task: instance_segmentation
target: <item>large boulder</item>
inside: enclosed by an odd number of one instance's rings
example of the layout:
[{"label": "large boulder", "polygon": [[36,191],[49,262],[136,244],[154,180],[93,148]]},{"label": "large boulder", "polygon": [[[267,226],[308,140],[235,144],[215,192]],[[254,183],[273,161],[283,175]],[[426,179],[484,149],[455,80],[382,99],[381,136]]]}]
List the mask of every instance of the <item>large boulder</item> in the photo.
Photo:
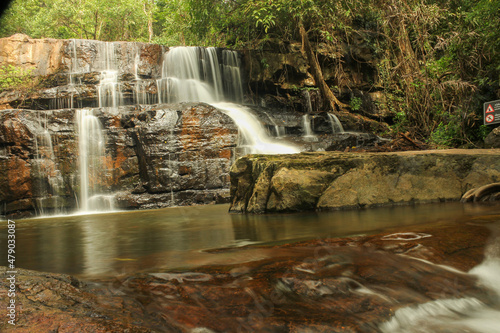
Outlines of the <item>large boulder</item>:
[{"label": "large boulder", "polygon": [[463,194],[473,188],[500,181],[500,150],[449,150],[388,153],[351,153],[323,152],[273,156],[253,155],[240,158],[231,169],[231,212],[241,212],[258,213],[372,207],[386,205],[460,200]]},{"label": "large boulder", "polygon": [[497,127],[491,131],[485,139],[485,146],[488,148],[500,148],[500,127]]}]

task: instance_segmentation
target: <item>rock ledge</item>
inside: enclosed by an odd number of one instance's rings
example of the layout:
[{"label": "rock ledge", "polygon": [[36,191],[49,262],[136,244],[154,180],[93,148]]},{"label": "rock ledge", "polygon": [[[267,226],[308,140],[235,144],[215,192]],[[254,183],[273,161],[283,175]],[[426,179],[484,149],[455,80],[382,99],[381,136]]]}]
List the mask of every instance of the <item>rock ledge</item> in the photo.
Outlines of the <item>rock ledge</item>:
[{"label": "rock ledge", "polygon": [[241,213],[263,213],[372,207],[385,205],[447,201],[458,201],[469,189],[500,181],[500,149],[468,150],[454,149],[387,153],[352,153],[322,152],[272,156],[260,155],[250,155],[238,159],[231,168],[231,203],[230,212]]}]

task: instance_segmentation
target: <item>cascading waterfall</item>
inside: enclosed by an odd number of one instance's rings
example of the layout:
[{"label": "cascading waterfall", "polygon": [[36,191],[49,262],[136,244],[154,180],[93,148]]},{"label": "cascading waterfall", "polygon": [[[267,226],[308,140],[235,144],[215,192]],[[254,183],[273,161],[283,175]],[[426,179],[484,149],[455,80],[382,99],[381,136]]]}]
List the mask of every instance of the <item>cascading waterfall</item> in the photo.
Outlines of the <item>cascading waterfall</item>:
[{"label": "cascading waterfall", "polygon": [[115,43],[111,42],[102,42],[98,43],[99,48],[98,53],[101,57],[98,62],[101,73],[101,80],[97,87],[99,107],[110,107],[114,109],[123,104],[123,96],[121,90],[121,86],[118,81],[118,71],[116,67]]},{"label": "cascading waterfall", "polygon": [[36,171],[38,185],[35,187],[37,190],[35,204],[39,215],[46,215],[49,209],[53,215],[63,214],[63,201],[60,195],[63,191],[63,180],[61,172],[57,167],[51,135],[47,129],[47,123],[46,118],[42,119],[39,111],[38,116],[38,127],[34,130],[35,148],[35,157],[33,166]]},{"label": "cascading waterfall", "polygon": [[240,61],[237,52],[228,50],[221,50],[222,61],[220,61],[218,49],[211,47],[207,48],[193,47],[175,47],[165,54],[162,67],[162,78],[157,81],[158,87],[159,103],[188,102],[204,102],[211,103],[223,101],[241,102],[243,99],[243,93],[240,69]]},{"label": "cascading waterfall", "polygon": [[[219,96],[222,96],[222,89],[218,89],[218,85],[209,84],[208,80],[210,75],[206,76],[209,70],[217,70],[217,68],[212,68],[208,65],[213,65],[216,61],[210,59],[214,54],[208,50],[196,47],[177,47],[171,49],[164,57],[162,69],[162,78],[158,83],[159,103],[188,102],[205,102],[209,103],[217,101]],[[205,66],[200,66],[200,59],[205,59]]]},{"label": "cascading waterfall", "polygon": [[[235,51],[210,47],[206,48],[196,47],[173,47],[163,54],[161,73],[161,78],[144,80],[139,75],[139,67],[141,59],[139,48],[127,53],[126,59],[130,59],[130,67],[135,79],[132,85],[132,96],[134,104],[174,103],[181,102],[204,102],[212,104],[223,102],[243,103],[243,87],[240,70],[241,66],[239,54]],[[98,106],[110,108],[111,112],[118,112],[118,106],[126,104],[122,91],[122,86],[119,81],[119,68],[124,65],[118,65],[118,43],[96,41],[95,59],[90,62],[82,61],[84,65],[80,67],[76,49],[80,46],[81,40],[73,40],[71,46],[72,62],[71,73],[100,72],[100,81],[96,88],[98,99]],[[242,124],[240,120],[233,118],[251,112],[242,106],[239,112],[234,112],[234,109],[241,106],[232,105],[230,115],[237,124]],[[284,136],[284,128],[275,125],[276,137]],[[269,148],[263,149],[261,145],[259,149],[251,149],[251,151],[273,153]],[[258,138],[258,142],[267,142],[272,147],[272,138]],[[254,141],[241,134],[247,144]],[[296,147],[284,150],[297,152]],[[258,122],[252,122],[256,126],[264,127]],[[264,133],[262,128],[255,133]],[[227,113],[227,107],[221,110]],[[281,149],[277,153],[285,152]],[[247,117],[253,117],[250,113]]]},{"label": "cascading waterfall", "polygon": [[337,116],[333,114],[329,113],[326,114],[328,115],[332,128],[332,132],[333,134],[338,133],[343,133],[345,132],[343,127]]},{"label": "cascading waterfall", "polygon": [[241,142],[238,147],[243,150],[243,154],[253,154],[257,153],[264,154],[288,154],[299,153],[300,149],[290,144],[286,144],[277,142],[267,134],[267,132],[256,117],[252,115],[251,111],[243,106],[231,103],[218,103],[213,105],[223,111],[234,120],[240,130],[241,138]]},{"label": "cascading waterfall", "polygon": [[279,138],[283,136],[284,136],[284,130],[278,125],[277,125],[275,121],[267,112],[263,111],[263,112],[267,117],[272,124],[272,125],[274,128],[275,134],[276,132],[276,137]]},{"label": "cascading waterfall", "polygon": [[[76,109],[76,121],[78,129],[80,191],[78,197],[79,208],[81,212],[114,210],[114,195],[107,194],[105,183],[106,178],[105,157],[105,141],[103,129],[99,120],[93,113],[93,109]],[[93,68],[88,64],[81,68],[78,61],[76,49],[81,42],[80,40],[72,40],[72,73],[76,74],[91,71],[100,71],[100,82],[96,87],[99,107],[105,107],[117,112],[117,107],[123,104],[123,100],[118,79],[118,74],[115,47],[115,43],[109,42],[97,42],[96,60]],[[73,75],[70,83],[75,86]]]},{"label": "cascading waterfall", "polygon": [[304,95],[306,102],[306,114],[304,114],[302,119],[302,123],[304,134],[304,138],[305,138],[310,141],[316,141],[317,137],[316,136],[312,130],[311,124],[310,113],[312,113],[312,105],[309,91],[304,89],[303,94]]},{"label": "cascading waterfall", "polygon": [[[240,129],[240,139],[245,153],[296,153],[300,151],[297,147],[279,142],[269,135],[260,121],[253,115],[251,110],[237,104],[228,104],[228,102],[243,103],[243,87],[240,70],[241,66],[239,54],[234,51],[215,48],[187,47],[175,47],[162,51],[161,78],[143,78],[151,73],[140,75],[141,57],[142,48],[124,51],[120,43],[95,41],[95,51],[92,55],[93,59],[78,59],[79,49],[85,45],[83,41],[74,39],[67,50],[71,56],[70,88],[75,90],[78,85],[75,78],[87,73],[100,72],[100,81],[96,86],[97,100],[99,108],[107,108],[106,112],[117,113],[119,106],[129,103],[144,104],[190,102],[203,102],[212,104],[231,117]],[[79,168],[80,190],[78,196],[79,207],[82,212],[113,209],[113,196],[106,190],[105,139],[100,122],[91,109],[79,109],[76,116],[79,138]],[[119,83],[123,68],[128,68],[133,78],[130,85]],[[284,128],[276,127],[277,136],[284,135]],[[68,105],[74,107],[73,95]],[[125,99],[122,90],[131,95]],[[175,177],[173,173],[167,177]]]},{"label": "cascading waterfall", "polygon": [[312,129],[311,124],[311,119],[309,114],[305,114],[302,118],[302,123],[304,134],[304,138],[305,138],[312,141],[317,140],[317,138]]},{"label": "cascading waterfall", "polygon": [[80,210],[84,212],[95,211],[110,210],[114,210],[113,200],[113,196],[105,194],[106,180],[105,149],[105,140],[102,126],[99,120],[93,113],[93,109],[77,109],[77,119],[79,138],[79,154],[80,190],[79,202]]},{"label": "cascading waterfall", "polygon": [[165,56],[162,71],[162,78],[159,82],[159,101],[171,103],[175,102],[196,101],[210,103],[225,113],[233,119],[239,128],[241,136],[241,142],[240,147],[244,153],[261,153],[265,154],[280,153],[296,153],[301,152],[298,148],[290,144],[279,143],[269,136],[263,126],[249,109],[237,104],[230,103],[226,101],[242,102],[243,98],[239,58],[236,52],[228,50],[222,50],[222,65],[218,58],[217,49],[213,48],[183,47],[177,47],[171,49]]},{"label": "cascading waterfall", "polygon": [[243,90],[241,76],[241,70],[240,72],[241,64],[237,52],[228,50],[222,50],[223,60],[223,78],[225,95],[231,100],[240,104],[243,100]]},{"label": "cascading waterfall", "polygon": [[313,112],[311,99],[310,94],[308,90],[304,90],[303,93],[304,96],[306,101],[306,109],[307,107],[306,113],[310,114],[311,113]]}]

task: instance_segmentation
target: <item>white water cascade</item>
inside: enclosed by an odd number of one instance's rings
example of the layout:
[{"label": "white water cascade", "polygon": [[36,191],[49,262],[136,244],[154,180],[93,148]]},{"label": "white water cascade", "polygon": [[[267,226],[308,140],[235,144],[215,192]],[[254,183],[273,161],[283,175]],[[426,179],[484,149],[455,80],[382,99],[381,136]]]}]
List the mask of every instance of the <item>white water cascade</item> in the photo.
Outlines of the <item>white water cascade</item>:
[{"label": "white water cascade", "polygon": [[197,101],[209,103],[230,116],[238,126],[240,133],[240,147],[244,153],[260,153],[264,154],[283,153],[299,153],[299,149],[293,145],[278,142],[268,135],[264,127],[248,108],[240,105],[227,102],[241,102],[243,98],[243,92],[238,54],[234,51],[222,50],[222,62],[219,61],[219,55],[216,48],[177,47],[171,49],[165,56],[162,71],[162,79],[158,81],[159,93],[159,102],[176,102]]},{"label": "white water cascade", "polygon": [[93,113],[93,109],[77,109],[77,119],[79,138],[79,161],[80,183],[80,192],[79,201],[80,211],[86,212],[93,211],[114,210],[113,200],[113,196],[105,194],[106,167],[105,162],[105,140],[102,126],[99,120]]},{"label": "white water cascade", "polygon": [[[161,78],[156,78],[141,74],[141,50],[139,46],[135,49],[125,51],[120,43],[95,41],[95,50],[90,60],[78,57],[85,44],[80,40],[72,40],[69,50],[71,57],[71,88],[77,86],[74,78],[89,73],[99,72],[99,82],[96,86],[97,103],[98,108],[109,108],[106,112],[119,113],[119,107],[128,103],[143,104],[193,102],[203,102],[212,104],[231,117],[239,128],[242,150],[246,153],[296,153],[300,151],[296,146],[280,142],[269,136],[263,124],[252,113],[249,109],[237,104],[228,104],[228,102],[243,103],[243,87],[240,69],[240,55],[234,51],[215,48],[187,47],[175,47],[168,49],[162,49]],[[113,197],[107,187],[108,172],[106,168],[105,143],[104,131],[92,108],[76,110],[79,140],[79,178],[80,188],[78,198],[80,212],[113,210]],[[119,81],[128,70],[133,76],[133,83],[129,86]],[[74,105],[72,96],[69,107]]]},{"label": "white water cascade", "polygon": [[311,141],[317,141],[317,137],[314,133],[311,126],[311,119],[309,114],[305,114],[302,118],[302,123],[304,134],[304,138]]},{"label": "white water cascade", "polygon": [[232,118],[238,126],[241,137],[241,141],[238,147],[243,149],[243,154],[288,154],[299,153],[301,150],[293,145],[279,142],[268,135],[266,130],[248,108],[232,103],[218,103],[213,105],[222,111]]},{"label": "white water cascade", "polygon": [[396,311],[392,319],[380,325],[381,331],[385,333],[409,333],[432,332],[450,332],[491,333],[500,332],[500,239],[496,231],[496,238],[488,247],[485,254],[485,261],[468,272],[477,277],[479,284],[491,291],[489,305],[473,297],[461,297],[436,300],[415,306],[402,308]]},{"label": "white water cascade", "polygon": [[98,66],[101,73],[101,78],[97,88],[99,107],[110,107],[114,109],[123,104],[123,98],[121,90],[121,86],[118,81],[118,70],[116,67],[115,43],[111,42],[102,42],[97,44],[99,49],[98,53],[101,57],[98,62]]},{"label": "white water cascade", "polygon": [[343,133],[345,132],[343,127],[337,116],[333,115],[335,114],[327,113],[328,116],[332,127],[332,132],[333,134],[338,133]]},{"label": "white water cascade", "polygon": [[243,98],[239,58],[236,52],[227,50],[223,50],[221,54],[222,61],[219,60],[218,49],[211,47],[207,48],[191,47],[175,47],[165,54],[162,67],[162,78],[157,81],[158,89],[158,103],[188,102],[205,102],[210,103],[229,100],[236,102],[241,102]]},{"label": "white water cascade", "polygon": [[38,127],[33,131],[35,134],[34,138],[35,146],[35,157],[33,167],[37,176],[37,180],[35,204],[37,211],[39,215],[47,215],[49,209],[51,215],[59,215],[63,213],[63,199],[59,196],[64,190],[63,179],[62,174],[57,165],[51,136],[47,128],[47,119],[41,117],[40,112],[38,114]]}]

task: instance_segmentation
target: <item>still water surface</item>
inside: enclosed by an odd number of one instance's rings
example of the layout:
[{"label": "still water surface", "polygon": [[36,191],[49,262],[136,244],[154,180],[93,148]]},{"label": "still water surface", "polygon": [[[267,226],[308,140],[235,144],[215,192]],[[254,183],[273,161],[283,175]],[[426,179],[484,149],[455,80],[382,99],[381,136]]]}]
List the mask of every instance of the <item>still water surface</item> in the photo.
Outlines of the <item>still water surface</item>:
[{"label": "still water surface", "polygon": [[[499,207],[476,206],[457,203],[441,203],[424,205],[315,213],[268,215],[240,215],[228,214],[228,205],[214,205],[191,207],[181,207],[144,211],[117,212],[104,214],[65,216],[20,220],[16,221],[16,267],[59,273],[65,273],[87,278],[98,278],[143,270],[193,267],[204,264],[214,255],[203,251],[209,249],[278,242],[371,233],[395,226],[404,226],[445,220],[452,221],[466,216],[486,214],[500,211]],[[2,223],[0,229],[1,243],[6,244],[6,223]],[[222,257],[218,260],[229,262],[251,260],[247,258]],[[6,258],[2,257],[1,265],[6,265]]]}]

